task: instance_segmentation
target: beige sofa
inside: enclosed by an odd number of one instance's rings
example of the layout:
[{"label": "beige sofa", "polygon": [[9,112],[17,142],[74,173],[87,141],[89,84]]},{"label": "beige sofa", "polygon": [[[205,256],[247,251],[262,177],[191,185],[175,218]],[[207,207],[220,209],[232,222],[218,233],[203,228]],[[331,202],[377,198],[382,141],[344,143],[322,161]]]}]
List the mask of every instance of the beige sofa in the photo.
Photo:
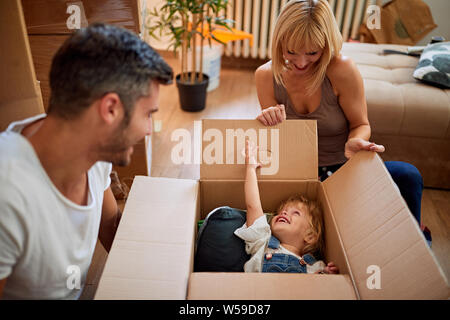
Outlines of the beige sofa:
[{"label": "beige sofa", "polygon": [[432,187],[450,189],[450,89],[445,90],[421,83],[413,78],[413,72],[420,58],[398,54],[383,54],[383,49],[391,49],[406,52],[407,46],[374,44],[350,43],[344,43],[342,54],[351,58],[357,65],[364,80],[369,119],[372,129],[372,135],[371,140],[386,147],[386,151],[381,157],[386,161],[391,160],[406,161],[416,166],[422,174],[425,186]]}]

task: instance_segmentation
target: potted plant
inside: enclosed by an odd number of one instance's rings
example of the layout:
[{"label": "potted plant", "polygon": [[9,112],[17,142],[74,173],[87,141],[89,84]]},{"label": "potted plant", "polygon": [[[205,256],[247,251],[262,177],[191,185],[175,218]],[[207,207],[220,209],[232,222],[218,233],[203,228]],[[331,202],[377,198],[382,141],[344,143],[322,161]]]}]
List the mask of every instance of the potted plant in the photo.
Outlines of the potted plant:
[{"label": "potted plant", "polygon": [[[159,36],[166,35],[170,35],[169,49],[176,51],[181,47],[181,73],[176,76],[176,81],[179,93],[181,108],[187,111],[199,111],[204,109],[206,102],[206,91],[208,84],[208,76],[203,73],[203,46],[206,38],[211,46],[211,39],[221,42],[214,35],[214,27],[217,25],[232,30],[228,25],[231,21],[219,15],[228,6],[228,0],[167,0],[158,12],[155,7],[150,13],[150,18],[151,26],[148,27],[150,36],[160,40],[156,32],[159,30]],[[197,63],[196,46],[200,46],[200,63]],[[188,71],[188,50],[191,50],[191,67]]]}]

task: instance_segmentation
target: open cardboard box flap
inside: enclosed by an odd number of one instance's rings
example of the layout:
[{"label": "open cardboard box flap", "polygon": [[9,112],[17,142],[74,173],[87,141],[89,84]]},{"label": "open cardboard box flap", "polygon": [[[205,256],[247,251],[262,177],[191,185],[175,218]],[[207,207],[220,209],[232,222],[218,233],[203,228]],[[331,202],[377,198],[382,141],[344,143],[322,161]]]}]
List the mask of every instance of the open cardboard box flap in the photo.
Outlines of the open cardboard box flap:
[{"label": "open cardboard box flap", "polygon": [[[323,183],[324,188],[338,229],[355,283],[356,287],[361,299],[435,299],[448,297],[448,287],[446,278],[437,261],[427,244],[424,237],[384,164],[378,154],[371,152],[359,152]],[[380,268],[381,281],[381,289],[370,289],[366,282],[371,273],[366,269],[370,266],[376,266]]]},{"label": "open cardboard box flap", "polygon": [[[276,299],[275,292],[285,299],[313,299],[317,298],[332,299],[447,299],[449,290],[446,279],[400,194],[379,156],[370,152],[360,152],[323,183],[317,181],[317,158],[313,168],[303,171],[304,176],[295,180],[285,171],[275,180],[268,179],[260,181],[261,193],[268,193],[271,186],[282,183],[290,191],[301,185],[308,192],[317,193],[320,200],[325,207],[328,258],[338,262],[342,275],[303,275],[226,273],[192,273],[196,222],[200,215],[200,211],[209,210],[213,203],[205,195],[221,195],[220,202],[228,197],[223,188],[228,184],[229,193],[241,198],[233,203],[242,204],[244,194],[238,190],[243,183],[244,165],[236,165],[234,170],[230,165],[202,167],[202,181],[160,178],[136,177],[126,204],[123,216],[98,287],[96,299],[208,299],[214,297],[218,299]],[[231,128],[261,128],[256,120],[238,121],[206,120],[203,129],[214,128],[223,131],[228,124]],[[297,119],[278,126],[280,139],[297,139],[291,126],[308,127],[303,134],[316,128]],[[381,289],[368,289],[368,266],[376,266],[380,268]],[[280,141],[280,154],[289,146]],[[213,186],[209,191],[202,190],[202,183]],[[310,161],[302,157],[297,166],[310,165],[301,161]],[[280,155],[280,170],[286,158]],[[264,209],[266,201],[277,202],[273,199],[262,200]],[[309,297],[303,291],[313,288]],[[317,157],[316,149],[308,149]],[[288,152],[292,154],[297,152],[292,149]],[[294,143],[288,148],[296,148]],[[293,131],[285,133],[286,128]]]},{"label": "open cardboard box flap", "polygon": [[[258,174],[258,180],[306,180],[310,179],[317,180],[318,170],[317,125],[315,120],[287,120],[275,126],[267,127],[256,120],[222,120],[204,119],[202,123],[202,138],[210,142],[202,142],[202,162],[200,166],[200,180],[243,180],[245,172],[245,138],[248,137],[254,144],[259,146],[258,161],[263,165]],[[270,162],[270,167],[265,163]]]},{"label": "open cardboard box flap", "polygon": [[195,237],[195,230],[197,214],[198,181],[181,179],[155,178],[136,176],[133,183],[125,206],[123,215],[98,286],[95,299],[185,299],[187,286],[194,250],[193,238]]}]

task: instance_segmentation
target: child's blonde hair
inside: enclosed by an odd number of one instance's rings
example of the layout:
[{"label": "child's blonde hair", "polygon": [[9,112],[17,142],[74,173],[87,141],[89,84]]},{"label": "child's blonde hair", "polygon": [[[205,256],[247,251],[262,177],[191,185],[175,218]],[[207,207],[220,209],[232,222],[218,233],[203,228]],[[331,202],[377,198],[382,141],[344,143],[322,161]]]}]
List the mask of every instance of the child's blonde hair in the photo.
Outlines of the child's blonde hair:
[{"label": "child's blonde hair", "polygon": [[306,47],[308,51],[317,46],[323,50],[322,56],[316,63],[315,67],[312,71],[311,76],[307,79],[309,84],[306,90],[308,95],[313,94],[320,86],[324,80],[327,68],[330,62],[333,57],[339,55],[342,46],[343,40],[331,8],[326,0],[290,0],[282,9],[276,23],[272,39],[272,68],[275,79],[278,84],[285,86],[282,78],[282,74],[288,67],[283,56],[283,48],[294,52]]},{"label": "child's blonde hair", "polygon": [[282,201],[277,211],[277,215],[284,209],[286,205],[294,205],[301,204],[304,209],[308,217],[310,227],[308,236],[312,234],[312,236],[317,240],[309,244],[306,245],[303,250],[303,254],[310,253],[318,257],[322,257],[324,252],[324,240],[323,233],[324,235],[323,216],[322,211],[318,202],[311,200],[300,194],[296,194],[283,201]]}]

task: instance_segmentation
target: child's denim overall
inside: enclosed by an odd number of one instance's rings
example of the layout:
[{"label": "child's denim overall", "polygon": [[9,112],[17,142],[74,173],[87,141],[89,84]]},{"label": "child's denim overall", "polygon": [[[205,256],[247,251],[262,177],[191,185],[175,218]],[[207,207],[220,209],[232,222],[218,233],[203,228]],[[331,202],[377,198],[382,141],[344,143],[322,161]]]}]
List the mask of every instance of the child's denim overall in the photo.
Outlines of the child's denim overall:
[{"label": "child's denim overall", "polygon": [[[308,254],[303,255],[303,259],[299,259],[293,255],[281,253],[266,253],[262,265],[262,272],[276,272],[299,273],[307,273],[307,264],[311,265],[315,263],[316,261],[312,255]],[[280,245],[280,241],[272,235],[270,239],[267,247],[274,249],[278,249]]]}]

